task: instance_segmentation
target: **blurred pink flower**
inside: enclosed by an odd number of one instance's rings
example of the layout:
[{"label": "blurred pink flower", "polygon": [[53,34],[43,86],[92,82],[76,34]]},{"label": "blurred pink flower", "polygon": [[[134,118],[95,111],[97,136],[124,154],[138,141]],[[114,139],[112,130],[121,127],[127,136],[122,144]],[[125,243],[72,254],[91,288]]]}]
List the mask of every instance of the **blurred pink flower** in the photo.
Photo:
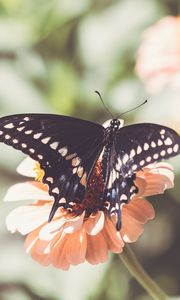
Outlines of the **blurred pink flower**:
[{"label": "blurred pink flower", "polygon": [[141,45],[138,51],[137,60],[135,69],[140,79],[144,81],[147,87],[150,92],[158,92],[167,85],[178,88],[180,88],[180,17],[167,16],[162,19],[152,26],[147,29],[144,33],[143,40]]},{"label": "blurred pink flower", "polygon": [[[52,221],[48,223],[48,217],[52,207],[53,199],[49,196],[47,186],[35,180],[16,184],[9,189],[5,197],[4,201],[13,201],[27,199],[35,199],[34,203],[18,207],[9,214],[6,219],[7,227],[12,233],[19,232],[23,235],[27,235],[25,243],[26,252],[31,254],[32,258],[45,266],[51,264],[56,267],[67,271],[70,265],[76,265],[84,262],[85,260],[92,264],[96,264],[104,262],[108,259],[108,252],[118,253],[122,253],[124,244],[134,242],[139,238],[143,231],[144,224],[149,220],[154,218],[154,210],[152,206],[143,196],[147,196],[155,194],[163,193],[165,189],[173,187],[174,174],[171,165],[164,163],[158,163],[147,166],[136,174],[136,184],[139,189],[138,194],[126,205],[122,206],[122,226],[120,232],[116,232],[116,217],[109,218],[105,212],[101,211],[92,214],[87,218],[84,211],[80,216],[76,216],[62,208],[58,209]],[[17,168],[21,174],[29,176],[35,176],[34,170],[37,172],[37,162],[35,169],[34,166],[35,162],[28,158]],[[101,171],[100,164],[97,162],[91,181],[92,186],[88,192],[86,201],[92,201],[92,195],[96,201],[96,196],[93,186],[94,180],[99,183],[101,179]]]}]

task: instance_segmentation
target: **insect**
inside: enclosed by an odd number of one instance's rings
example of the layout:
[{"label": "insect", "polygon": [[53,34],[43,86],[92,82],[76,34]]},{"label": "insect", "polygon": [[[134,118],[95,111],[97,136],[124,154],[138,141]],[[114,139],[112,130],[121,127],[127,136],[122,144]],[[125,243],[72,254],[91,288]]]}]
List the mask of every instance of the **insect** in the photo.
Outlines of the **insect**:
[{"label": "insect", "polygon": [[136,124],[123,127],[123,119],[112,118],[109,124],[106,128],[96,123],[66,116],[50,114],[19,114],[0,118],[0,141],[28,155],[33,159],[39,162],[41,167],[44,171],[43,183],[48,185],[49,189],[49,193],[54,199],[53,205],[49,217],[50,222],[59,207],[63,207],[73,212],[74,205],[81,204],[87,191],[91,176],[98,160],[100,158],[101,164],[103,188],[102,188],[99,202],[95,208],[86,208],[86,215],[92,214],[94,209],[106,211],[110,217],[115,214],[117,218],[116,228],[120,231],[121,225],[121,205],[128,202],[138,191],[135,182],[136,172],[151,163],[172,157],[180,153],[180,137],[175,131],[167,127],[155,124],[148,123]]}]

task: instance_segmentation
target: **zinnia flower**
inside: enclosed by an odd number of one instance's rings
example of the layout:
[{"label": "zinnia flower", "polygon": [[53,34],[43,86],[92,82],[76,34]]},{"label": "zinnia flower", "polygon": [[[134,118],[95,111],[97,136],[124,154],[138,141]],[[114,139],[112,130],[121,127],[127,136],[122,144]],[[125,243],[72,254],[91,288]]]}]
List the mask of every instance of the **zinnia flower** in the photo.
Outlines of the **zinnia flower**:
[{"label": "zinnia flower", "polygon": [[155,24],[147,29],[144,33],[143,40],[138,52],[136,67],[136,71],[138,75],[145,83],[149,91],[154,92],[160,91],[164,87],[167,85],[180,88],[180,17],[168,16],[165,17]]},{"label": "zinnia flower", "polygon": [[[56,267],[67,271],[70,265],[76,265],[84,262],[85,260],[92,264],[96,264],[104,262],[108,259],[108,252],[121,253],[125,243],[131,243],[136,241],[142,233],[144,225],[147,221],[154,218],[154,210],[151,204],[142,197],[156,194],[163,193],[165,189],[173,187],[173,181],[174,177],[171,165],[163,162],[149,165],[141,171],[137,172],[136,181],[139,191],[137,195],[127,204],[122,207],[122,226],[119,232],[116,229],[116,217],[109,218],[104,211],[98,211],[86,217],[84,212],[80,215],[76,216],[62,208],[57,209],[52,221],[48,223],[48,217],[52,207],[53,199],[49,196],[47,186],[40,182],[34,180],[16,184],[9,189],[4,201],[10,201],[28,199],[34,199],[34,203],[18,207],[9,214],[6,221],[7,227],[12,233],[19,232],[23,235],[27,235],[25,243],[26,252],[31,254],[32,258],[44,266],[51,264]],[[39,181],[44,175],[38,164],[28,157],[18,168],[18,172],[24,175],[38,177]],[[96,201],[98,196],[98,186],[100,179],[100,167],[98,162],[91,178],[90,189],[87,195],[86,200],[90,205]]]}]

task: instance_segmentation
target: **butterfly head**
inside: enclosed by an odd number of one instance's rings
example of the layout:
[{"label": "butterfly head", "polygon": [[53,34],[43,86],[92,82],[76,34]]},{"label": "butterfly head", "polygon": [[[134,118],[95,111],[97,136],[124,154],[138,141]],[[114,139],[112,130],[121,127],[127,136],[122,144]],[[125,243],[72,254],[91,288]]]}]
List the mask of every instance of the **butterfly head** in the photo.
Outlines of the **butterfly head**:
[{"label": "butterfly head", "polygon": [[103,123],[103,127],[106,128],[110,127],[111,128],[115,129],[115,130],[120,128],[123,127],[124,123],[124,120],[122,119],[110,119]]}]

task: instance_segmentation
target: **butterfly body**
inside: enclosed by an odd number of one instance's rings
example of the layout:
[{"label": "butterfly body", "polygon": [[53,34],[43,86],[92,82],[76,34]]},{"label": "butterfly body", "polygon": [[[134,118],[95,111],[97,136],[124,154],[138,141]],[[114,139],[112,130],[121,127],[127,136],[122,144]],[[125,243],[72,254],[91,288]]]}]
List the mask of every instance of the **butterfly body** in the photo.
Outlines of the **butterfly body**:
[{"label": "butterfly body", "polygon": [[43,114],[23,114],[0,118],[0,141],[21,151],[28,155],[33,159],[39,162],[41,167],[44,171],[43,183],[48,185],[49,189],[49,194],[53,197],[54,201],[49,219],[51,221],[59,207],[63,207],[73,213],[79,214],[84,211],[88,215],[98,210],[103,210],[107,212],[109,216],[116,215],[117,219],[116,229],[120,231],[121,223],[121,208],[122,204],[127,203],[138,191],[135,182],[136,172],[140,170],[149,164],[174,156],[180,153],[180,137],[175,131],[167,127],[155,124],[147,123],[131,125],[123,127],[123,120],[112,119],[106,128],[96,123],[69,117],[57,115]]}]

